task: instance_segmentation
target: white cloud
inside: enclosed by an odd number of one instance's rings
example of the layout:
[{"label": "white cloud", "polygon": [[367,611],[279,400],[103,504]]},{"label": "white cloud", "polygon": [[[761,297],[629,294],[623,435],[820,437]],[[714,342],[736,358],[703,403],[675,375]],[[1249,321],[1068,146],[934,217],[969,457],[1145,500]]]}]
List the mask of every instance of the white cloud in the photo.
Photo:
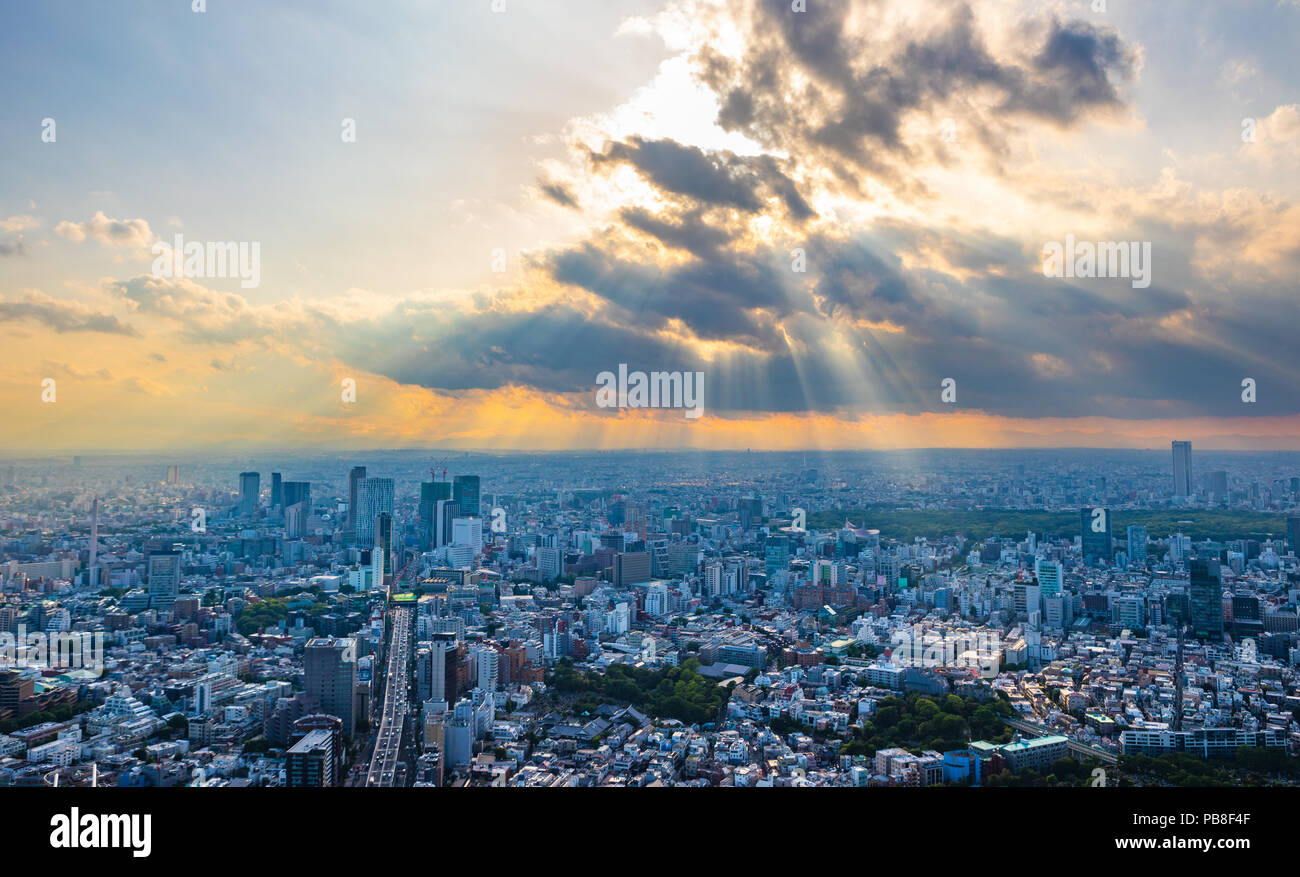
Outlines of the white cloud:
[{"label": "white cloud", "polygon": [[102,211],[97,211],[91,219],[80,223],[64,221],[55,226],[54,232],[64,238],[75,243],[81,243],[88,239],[92,239],[107,245],[133,249],[147,249],[153,244],[154,236],[147,221],[143,219],[115,219],[106,217]]}]

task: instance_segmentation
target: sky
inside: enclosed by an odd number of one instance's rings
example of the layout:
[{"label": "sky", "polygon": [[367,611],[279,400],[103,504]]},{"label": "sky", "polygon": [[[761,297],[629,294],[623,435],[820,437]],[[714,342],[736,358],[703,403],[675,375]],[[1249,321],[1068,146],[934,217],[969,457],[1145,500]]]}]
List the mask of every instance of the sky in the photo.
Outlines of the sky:
[{"label": "sky", "polygon": [[[1053,447],[1164,447],[1177,438],[1207,449],[1300,449],[1300,68],[1300,2],[832,0],[502,0],[291,3],[243,0],[141,2],[51,0],[0,8],[0,349],[0,451],[442,447],[463,449]],[[704,413],[597,405],[598,375],[627,369],[701,374]],[[1070,240],[1147,247],[1146,278],[1044,271],[1044,254]],[[180,242],[230,242],[257,256],[258,272],[162,269]]]}]

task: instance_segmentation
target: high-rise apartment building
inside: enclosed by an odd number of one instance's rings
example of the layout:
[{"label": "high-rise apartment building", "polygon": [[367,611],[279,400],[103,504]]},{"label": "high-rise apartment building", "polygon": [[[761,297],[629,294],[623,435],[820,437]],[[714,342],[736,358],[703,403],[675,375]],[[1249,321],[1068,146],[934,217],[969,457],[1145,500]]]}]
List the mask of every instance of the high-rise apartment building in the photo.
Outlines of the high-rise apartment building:
[{"label": "high-rise apartment building", "polygon": [[[456,696],[454,680],[456,671],[455,664],[457,652],[456,634],[448,632],[437,632],[432,635],[430,643],[430,664],[428,672],[429,678],[430,700],[447,703]],[[448,682],[449,673],[452,677],[454,683],[449,687]]]},{"label": "high-rise apartment building", "polygon": [[340,779],[335,774],[336,759],[333,750],[335,741],[329,730],[318,729],[310,731],[287,751],[285,762],[286,779],[284,784],[289,788],[322,788],[336,785]]}]

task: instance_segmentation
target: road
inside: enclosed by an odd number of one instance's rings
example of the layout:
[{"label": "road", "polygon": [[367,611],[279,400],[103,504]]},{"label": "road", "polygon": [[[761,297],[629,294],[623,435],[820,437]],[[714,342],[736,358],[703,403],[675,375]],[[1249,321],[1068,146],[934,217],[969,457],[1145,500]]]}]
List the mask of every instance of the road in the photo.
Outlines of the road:
[{"label": "road", "polygon": [[412,609],[408,607],[396,607],[391,610],[392,626],[380,726],[375,738],[373,755],[365,785],[369,787],[389,787],[399,784],[398,764],[402,748],[402,738],[409,709],[410,662],[412,647]]}]

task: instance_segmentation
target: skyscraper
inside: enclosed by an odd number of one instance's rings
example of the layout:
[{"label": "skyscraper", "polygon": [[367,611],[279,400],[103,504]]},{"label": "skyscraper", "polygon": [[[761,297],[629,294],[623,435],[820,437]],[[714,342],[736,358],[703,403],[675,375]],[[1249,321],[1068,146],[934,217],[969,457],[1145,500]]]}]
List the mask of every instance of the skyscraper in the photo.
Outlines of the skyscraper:
[{"label": "skyscraper", "polygon": [[468,517],[476,517],[481,515],[480,477],[476,475],[460,475],[454,477],[452,498],[460,507],[461,515]]},{"label": "skyscraper", "polygon": [[304,504],[307,515],[311,514],[311,482],[287,481],[282,484],[282,493],[281,497],[283,506],[286,507],[300,503]]},{"label": "skyscraper", "polygon": [[391,515],[394,509],[394,481],[390,478],[367,478],[360,484],[359,511],[356,521],[356,535],[357,545],[363,548],[370,548],[374,547],[376,522],[379,514],[385,512]]},{"label": "skyscraper", "polygon": [[1126,549],[1131,565],[1141,567],[1145,566],[1147,558],[1147,550],[1148,536],[1145,526],[1137,525],[1129,525],[1127,529],[1127,542]]},{"label": "skyscraper", "polygon": [[1099,562],[1110,564],[1113,560],[1113,548],[1110,515],[1109,509],[1085,507],[1080,511],[1081,529],[1081,547],[1085,565],[1093,565]]},{"label": "skyscraper", "polygon": [[91,526],[91,532],[88,563],[88,582],[90,587],[96,587],[98,583],[98,567],[97,563],[98,545],[98,497],[92,501]]},{"label": "skyscraper", "polygon": [[1190,561],[1189,604],[1190,622],[1194,636],[1204,639],[1217,639],[1222,636],[1223,624],[1222,586],[1220,576],[1220,565],[1218,561],[1202,558],[1194,558]]},{"label": "skyscraper", "polygon": [[1192,447],[1190,441],[1173,441],[1172,445],[1174,486],[1174,497],[1187,497],[1192,495],[1191,464],[1190,456]]},{"label": "skyscraper", "polygon": [[443,500],[435,500],[434,506],[433,539],[433,547],[438,548],[451,544],[453,536],[453,521],[461,516],[460,506],[454,501],[449,499]]},{"label": "skyscraper", "polygon": [[257,506],[260,490],[260,474],[256,472],[242,472],[239,477],[240,490],[239,513],[241,517],[252,517]]},{"label": "skyscraper", "polygon": [[449,482],[434,481],[422,483],[418,514],[418,529],[419,547],[421,551],[428,551],[438,546],[440,538],[436,535],[437,513],[438,500],[451,500],[451,486]]},{"label": "skyscraper", "polygon": [[271,499],[271,507],[284,507],[286,504],[283,499],[282,484],[282,475],[278,472],[272,472]]},{"label": "skyscraper", "polygon": [[359,510],[360,492],[360,485],[366,478],[367,471],[365,466],[360,466],[351,468],[349,475],[348,530],[355,533]]},{"label": "skyscraper", "polygon": [[1208,480],[1209,491],[1215,501],[1225,501],[1228,497],[1228,473],[1222,469],[1209,473]]},{"label": "skyscraper", "polygon": [[375,571],[374,582],[376,587],[381,586],[385,576],[394,573],[392,556],[393,544],[393,520],[390,512],[380,512],[376,518],[376,524],[375,543],[372,556],[375,560]]},{"label": "skyscraper", "polygon": [[356,640],[352,638],[335,639],[316,637],[307,643],[304,654],[305,692],[316,699],[323,712],[340,718],[343,722],[343,734],[353,736],[356,730],[355,695],[357,676]]},{"label": "skyscraper", "polygon": [[1287,529],[1287,542],[1292,552],[1300,556],[1300,516],[1293,515],[1287,517],[1286,521]]}]

